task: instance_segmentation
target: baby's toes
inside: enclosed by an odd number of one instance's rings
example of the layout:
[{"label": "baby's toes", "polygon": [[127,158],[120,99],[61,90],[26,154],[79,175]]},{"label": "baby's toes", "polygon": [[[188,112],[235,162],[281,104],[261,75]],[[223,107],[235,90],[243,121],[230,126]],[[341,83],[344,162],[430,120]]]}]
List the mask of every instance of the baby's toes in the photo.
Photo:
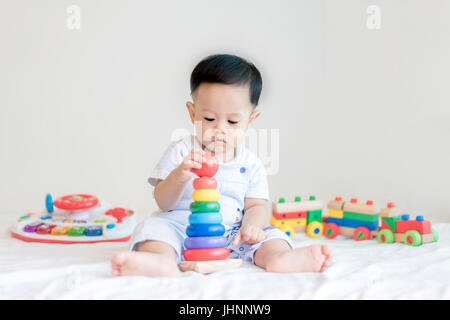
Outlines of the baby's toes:
[{"label": "baby's toes", "polygon": [[122,268],[126,261],[126,252],[119,252],[114,255],[111,260],[112,275],[115,276],[120,276],[122,273]]},{"label": "baby's toes", "polygon": [[323,271],[331,265],[332,259],[332,255],[331,250],[328,246],[324,245],[322,247],[322,253],[324,256],[324,261],[321,268],[321,272]]}]

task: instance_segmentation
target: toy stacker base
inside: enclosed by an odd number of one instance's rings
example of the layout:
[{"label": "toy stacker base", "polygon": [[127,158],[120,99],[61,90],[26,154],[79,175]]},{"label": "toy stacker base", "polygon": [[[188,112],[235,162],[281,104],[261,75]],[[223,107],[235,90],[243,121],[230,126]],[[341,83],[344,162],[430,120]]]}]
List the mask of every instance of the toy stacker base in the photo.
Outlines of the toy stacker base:
[{"label": "toy stacker base", "polygon": [[227,269],[238,268],[242,263],[242,259],[227,259],[225,260],[221,260],[199,261],[182,261],[179,265],[180,270],[184,272],[189,271],[195,271],[203,274],[207,274]]}]

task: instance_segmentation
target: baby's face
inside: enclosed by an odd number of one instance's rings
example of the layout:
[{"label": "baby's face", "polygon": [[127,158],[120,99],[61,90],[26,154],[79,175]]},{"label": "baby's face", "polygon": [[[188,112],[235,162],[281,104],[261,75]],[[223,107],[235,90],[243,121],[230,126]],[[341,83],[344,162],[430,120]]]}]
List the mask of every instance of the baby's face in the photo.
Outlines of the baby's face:
[{"label": "baby's face", "polygon": [[253,106],[250,102],[249,86],[228,85],[216,83],[202,83],[195,92],[193,96],[194,103],[188,102],[186,105],[189,111],[193,125],[195,124],[197,137],[202,139],[202,143],[205,148],[218,154],[222,154],[230,152],[234,155],[234,149],[238,143],[242,143],[246,133],[250,125],[259,115],[261,111],[255,111]]}]

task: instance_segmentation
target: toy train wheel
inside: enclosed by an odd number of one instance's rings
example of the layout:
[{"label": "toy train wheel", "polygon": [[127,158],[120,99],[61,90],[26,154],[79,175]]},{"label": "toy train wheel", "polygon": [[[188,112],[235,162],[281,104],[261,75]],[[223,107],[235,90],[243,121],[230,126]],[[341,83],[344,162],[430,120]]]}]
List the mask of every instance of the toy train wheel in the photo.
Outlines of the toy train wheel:
[{"label": "toy train wheel", "polygon": [[68,195],[57,198],[53,203],[57,208],[65,210],[76,210],[87,209],[96,206],[100,200],[96,197],[91,195],[83,194],[71,194],[73,195]]},{"label": "toy train wheel", "polygon": [[306,231],[307,235],[312,238],[316,238],[320,237],[323,233],[323,224],[317,221],[313,221],[307,226]]},{"label": "toy train wheel", "polygon": [[355,241],[360,241],[369,240],[370,238],[370,230],[366,227],[359,227],[354,230],[353,237]]},{"label": "toy train wheel", "polygon": [[333,239],[337,237],[339,234],[339,226],[335,223],[327,223],[325,226],[324,231],[323,233],[325,237],[329,239]]},{"label": "toy train wheel", "polygon": [[411,231],[407,231],[404,235],[404,240],[403,238],[404,244],[411,246],[420,246],[422,243],[422,237],[418,231],[414,230],[409,230]]},{"label": "toy train wheel", "polygon": [[287,235],[291,238],[293,238],[293,236],[295,232],[296,231],[292,228],[294,227],[288,226],[283,226],[282,229],[282,231],[286,233],[286,235]]},{"label": "toy train wheel", "polygon": [[433,228],[431,229],[433,236],[433,242],[437,242],[439,238],[437,231]]},{"label": "toy train wheel", "polygon": [[377,236],[378,243],[393,243],[395,239],[394,234],[391,230],[387,229],[384,229],[380,231]]}]

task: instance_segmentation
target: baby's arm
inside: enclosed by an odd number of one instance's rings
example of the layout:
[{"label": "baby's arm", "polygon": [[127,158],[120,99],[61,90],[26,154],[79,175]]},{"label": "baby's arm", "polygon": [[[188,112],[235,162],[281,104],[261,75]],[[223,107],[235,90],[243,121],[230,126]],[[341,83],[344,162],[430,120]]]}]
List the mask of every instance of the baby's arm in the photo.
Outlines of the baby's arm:
[{"label": "baby's arm", "polygon": [[233,240],[232,245],[236,245],[240,242],[238,241],[245,242],[250,244],[254,244],[264,240],[265,236],[264,229],[268,224],[268,215],[267,204],[266,200],[257,198],[246,198],[244,206],[244,214],[241,227],[237,233]]},{"label": "baby's arm", "polygon": [[187,183],[191,178],[193,174],[192,169],[195,168],[201,168],[202,164],[202,161],[206,161],[204,156],[204,151],[198,150],[192,150],[190,154],[184,158],[181,164],[176,168],[163,180],[158,181],[155,187],[154,196],[159,208],[164,211],[173,210],[181,198]]}]

